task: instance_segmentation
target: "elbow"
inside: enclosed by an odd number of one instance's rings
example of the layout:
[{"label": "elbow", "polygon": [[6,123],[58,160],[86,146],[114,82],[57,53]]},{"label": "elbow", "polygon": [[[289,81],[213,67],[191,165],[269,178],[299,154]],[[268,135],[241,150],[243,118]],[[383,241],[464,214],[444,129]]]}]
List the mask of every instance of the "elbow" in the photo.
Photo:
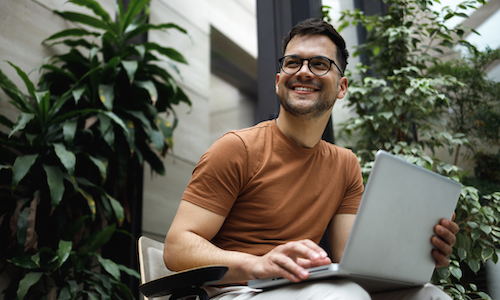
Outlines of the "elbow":
[{"label": "elbow", "polygon": [[177,254],[176,253],[175,246],[175,242],[174,240],[173,242],[171,237],[170,239],[168,234],[165,240],[163,254],[163,258],[165,266],[171,271],[176,272],[181,271],[182,269],[178,262],[179,255]]}]

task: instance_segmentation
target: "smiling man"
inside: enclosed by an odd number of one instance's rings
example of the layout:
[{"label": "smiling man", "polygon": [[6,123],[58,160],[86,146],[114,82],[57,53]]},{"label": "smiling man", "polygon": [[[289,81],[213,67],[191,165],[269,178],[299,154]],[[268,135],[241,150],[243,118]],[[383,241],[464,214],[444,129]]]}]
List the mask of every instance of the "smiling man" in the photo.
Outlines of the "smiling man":
[{"label": "smiling man", "polygon": [[[317,282],[300,282],[309,276],[307,268],[338,262],[342,255],[363,191],[363,182],[357,158],[351,151],[320,140],[336,100],[345,97],[349,82],[344,75],[348,55],[344,40],[330,24],[318,19],[308,19],[296,25],[283,39],[283,57],[279,60],[280,71],[276,76],[276,91],[280,100],[280,112],[277,118],[246,129],[229,132],[219,139],[202,157],[183,196],[176,216],[165,240],[164,260],[168,268],[175,271],[207,265],[226,265],[229,269],[220,286],[206,288],[212,299],[352,299],[451,299],[438,288],[429,284],[418,288],[370,295],[357,284],[344,280],[328,280]],[[458,226],[450,220],[442,220],[435,228],[436,236],[429,237],[436,249],[432,251],[438,267],[448,265],[447,255],[451,254]],[[280,276],[298,283],[269,291],[253,290],[245,285],[248,280]],[[332,252],[331,257],[317,244],[327,230]]]}]

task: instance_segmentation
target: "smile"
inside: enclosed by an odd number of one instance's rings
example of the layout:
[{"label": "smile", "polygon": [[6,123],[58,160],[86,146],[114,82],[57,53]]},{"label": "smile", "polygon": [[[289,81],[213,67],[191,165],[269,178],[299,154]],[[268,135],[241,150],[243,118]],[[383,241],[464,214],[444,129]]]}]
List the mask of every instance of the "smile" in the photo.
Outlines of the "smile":
[{"label": "smile", "polygon": [[303,87],[293,87],[292,89],[296,91],[302,91],[313,92],[317,90],[313,88]]}]

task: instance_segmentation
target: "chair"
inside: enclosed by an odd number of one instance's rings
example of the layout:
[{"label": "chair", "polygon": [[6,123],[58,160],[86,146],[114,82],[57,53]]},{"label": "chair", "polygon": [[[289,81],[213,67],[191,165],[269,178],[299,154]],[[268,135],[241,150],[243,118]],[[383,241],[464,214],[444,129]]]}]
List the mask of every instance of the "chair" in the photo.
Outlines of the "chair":
[{"label": "chair", "polygon": [[[141,284],[139,287],[140,292],[145,296],[145,299],[150,298],[163,297],[159,299],[168,299],[172,300],[185,299],[194,299],[198,296],[200,300],[208,300],[208,296],[202,286],[210,285],[220,281],[226,273],[228,268],[223,266],[210,266],[191,269],[180,272],[173,272],[167,269],[163,261],[163,250],[164,244],[142,235],[138,240],[139,263],[139,267],[141,278]],[[165,296],[171,295],[170,298]]]}]

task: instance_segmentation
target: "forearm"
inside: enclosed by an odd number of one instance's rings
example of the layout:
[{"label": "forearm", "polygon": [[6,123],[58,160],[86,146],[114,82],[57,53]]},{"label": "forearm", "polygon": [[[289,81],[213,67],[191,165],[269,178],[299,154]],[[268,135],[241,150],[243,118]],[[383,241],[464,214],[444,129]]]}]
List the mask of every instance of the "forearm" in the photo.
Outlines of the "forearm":
[{"label": "forearm", "polygon": [[166,266],[173,271],[179,271],[192,268],[210,265],[220,265],[228,267],[228,272],[219,284],[245,282],[254,278],[251,273],[251,267],[255,264],[256,256],[249,254],[240,252],[224,250],[216,246],[209,241],[193,232],[186,232],[178,233],[170,231],[166,238],[165,244],[164,259]]}]

